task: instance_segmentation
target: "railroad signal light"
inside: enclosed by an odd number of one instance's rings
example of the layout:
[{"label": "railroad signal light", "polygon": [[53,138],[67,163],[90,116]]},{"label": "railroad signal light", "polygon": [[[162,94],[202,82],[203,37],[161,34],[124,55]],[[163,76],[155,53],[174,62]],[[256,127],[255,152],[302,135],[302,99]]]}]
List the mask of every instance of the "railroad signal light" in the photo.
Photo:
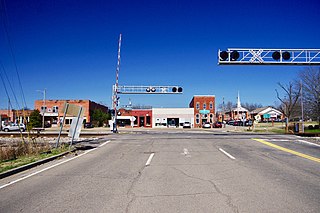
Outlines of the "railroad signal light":
[{"label": "railroad signal light", "polygon": [[232,61],[235,61],[239,59],[240,55],[238,51],[235,51],[231,52],[230,56]]},{"label": "railroad signal light", "polygon": [[183,89],[182,87],[173,87],[172,90],[173,93],[179,92],[177,93],[182,93]]},{"label": "railroad signal light", "polygon": [[280,52],[276,51],[274,53],[273,51],[272,58],[275,60],[280,60],[280,55],[281,57]]},{"label": "railroad signal light", "polygon": [[229,51],[221,51],[219,57],[220,57],[220,61],[227,61],[229,59],[231,61],[237,61],[239,59],[240,55],[241,54],[237,51],[235,50],[231,52]]},{"label": "railroad signal light", "polygon": [[291,54],[287,51],[286,51],[282,53],[282,58],[285,60],[289,60],[291,56]]},{"label": "railroad signal light", "polygon": [[227,51],[223,51],[221,52],[220,53],[220,58],[222,61],[226,61],[228,59],[228,55],[229,55]]},{"label": "railroad signal light", "polygon": [[146,92],[156,92],[156,88],[152,87],[148,87],[146,90]]}]

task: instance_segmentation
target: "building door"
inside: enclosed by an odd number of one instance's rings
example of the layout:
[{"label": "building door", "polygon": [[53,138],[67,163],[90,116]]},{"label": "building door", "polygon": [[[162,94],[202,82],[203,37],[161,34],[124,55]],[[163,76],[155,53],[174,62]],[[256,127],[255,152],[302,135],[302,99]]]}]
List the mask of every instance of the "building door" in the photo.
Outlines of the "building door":
[{"label": "building door", "polygon": [[146,117],[142,116],[140,117],[139,118],[139,127],[144,127],[145,122],[145,118]]}]

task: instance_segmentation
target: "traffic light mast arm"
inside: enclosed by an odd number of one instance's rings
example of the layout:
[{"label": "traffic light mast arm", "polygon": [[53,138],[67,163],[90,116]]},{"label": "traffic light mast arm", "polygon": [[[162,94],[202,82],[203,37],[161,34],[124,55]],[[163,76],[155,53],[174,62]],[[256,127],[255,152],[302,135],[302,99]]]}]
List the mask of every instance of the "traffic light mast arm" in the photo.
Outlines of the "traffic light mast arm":
[{"label": "traffic light mast arm", "polygon": [[225,51],[219,50],[218,53],[218,64],[221,65],[320,65],[320,49],[264,49],[250,48],[252,49],[244,48],[229,48]]}]

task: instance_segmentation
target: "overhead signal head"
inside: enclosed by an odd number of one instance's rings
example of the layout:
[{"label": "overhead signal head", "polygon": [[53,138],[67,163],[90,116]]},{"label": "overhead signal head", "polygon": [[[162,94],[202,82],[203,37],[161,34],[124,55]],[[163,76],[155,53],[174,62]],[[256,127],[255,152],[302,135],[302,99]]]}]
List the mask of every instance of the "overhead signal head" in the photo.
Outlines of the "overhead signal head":
[{"label": "overhead signal head", "polygon": [[236,51],[231,52],[230,56],[232,61],[234,61],[238,60],[240,56],[239,52],[235,50]]},{"label": "overhead signal head", "polygon": [[172,90],[172,92],[175,92],[173,93],[177,92],[177,87],[173,87]]},{"label": "overhead signal head", "polygon": [[288,52],[286,51],[282,53],[282,56],[283,60],[289,60],[291,56],[292,55]]},{"label": "overhead signal head", "polygon": [[224,51],[220,52],[220,60],[225,61],[228,59],[228,55],[229,55],[227,51]]},{"label": "overhead signal head", "polygon": [[272,58],[275,60],[280,60],[280,52],[276,51],[274,53],[273,51]]},{"label": "overhead signal head", "polygon": [[179,92],[177,93],[182,93],[183,89],[182,87],[173,87],[172,90],[173,93]]}]

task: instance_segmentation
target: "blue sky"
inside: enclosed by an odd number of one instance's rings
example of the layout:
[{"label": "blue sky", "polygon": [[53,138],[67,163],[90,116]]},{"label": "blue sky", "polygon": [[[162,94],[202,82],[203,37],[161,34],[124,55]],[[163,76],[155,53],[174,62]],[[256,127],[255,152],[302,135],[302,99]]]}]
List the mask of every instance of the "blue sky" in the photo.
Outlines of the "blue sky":
[{"label": "blue sky", "polygon": [[[275,91],[278,82],[287,83],[296,78],[298,72],[305,67],[298,66],[217,66],[217,49],[238,48],[320,48],[319,34],[320,2],[316,0],[292,1],[271,0],[267,1],[217,1],[185,0],[181,1],[165,0],[153,1],[89,0],[57,0],[53,1],[23,0],[5,0],[8,22],[8,29],[26,101],[28,107],[33,109],[35,99],[42,99],[42,94],[36,90],[47,89],[47,99],[88,99],[111,106],[111,90],[114,83],[117,58],[118,37],[122,32],[121,65],[119,79],[119,85],[181,85],[184,89],[183,95],[120,95],[120,105],[127,104],[129,97],[134,105],[151,105],[155,107],[187,107],[193,95],[216,95],[216,105],[221,104],[222,100],[236,102],[237,93],[240,92],[241,102],[256,103],[265,105],[274,105],[277,100]],[[4,28],[1,22],[0,35],[0,58],[16,91],[20,106],[23,106],[15,69],[10,53],[10,47],[6,38]],[[2,82],[0,88],[0,108],[7,108],[7,100]],[[17,105],[13,100],[13,104],[16,109]],[[3,9],[0,16],[3,18]]]}]

